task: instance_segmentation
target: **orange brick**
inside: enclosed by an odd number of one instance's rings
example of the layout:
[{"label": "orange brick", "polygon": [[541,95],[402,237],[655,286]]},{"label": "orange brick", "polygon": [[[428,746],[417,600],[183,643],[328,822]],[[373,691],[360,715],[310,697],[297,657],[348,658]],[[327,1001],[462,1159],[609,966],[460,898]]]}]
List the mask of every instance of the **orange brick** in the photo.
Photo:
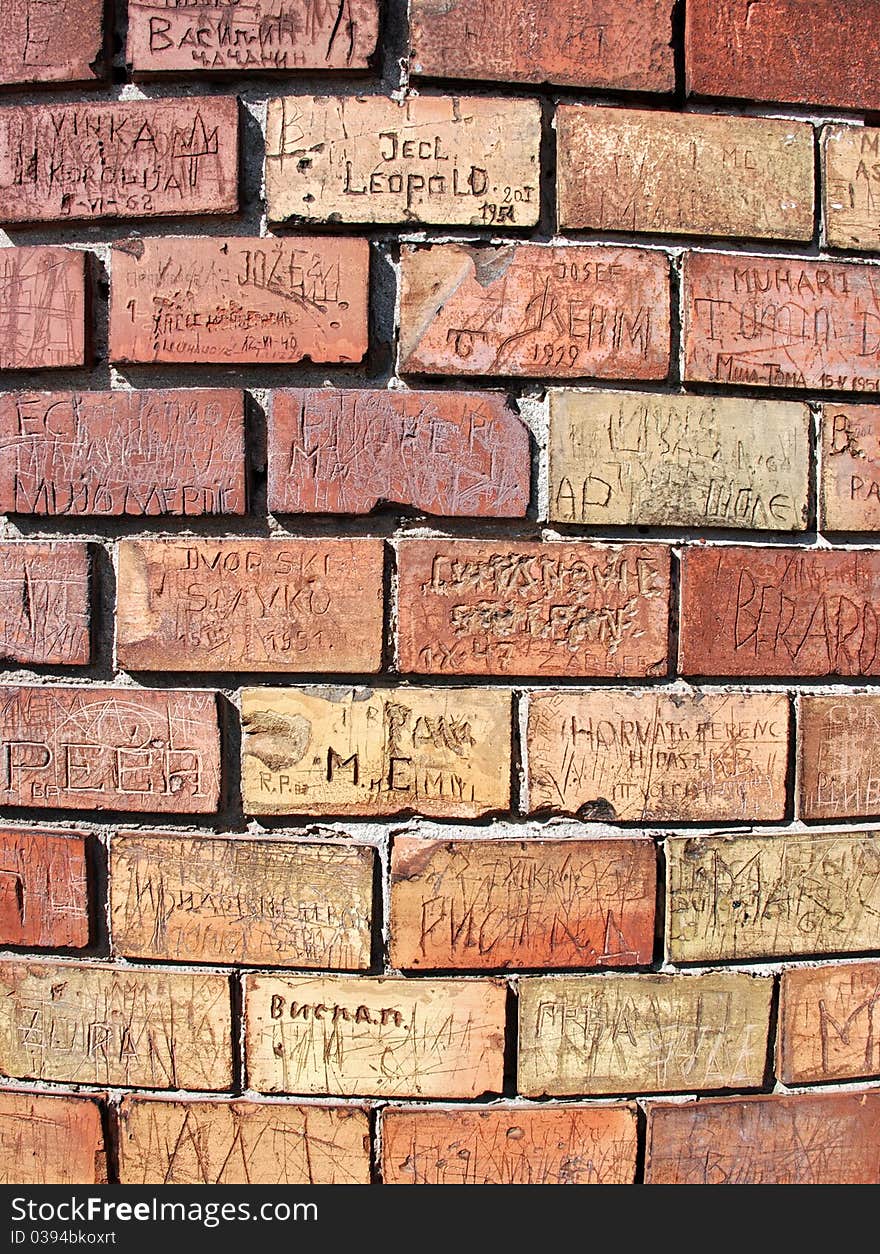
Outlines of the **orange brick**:
[{"label": "orange brick", "polygon": [[27,828],[0,828],[0,944],[44,948],[83,948],[89,944],[89,901],[85,838],[80,833]]},{"label": "orange brick", "polygon": [[704,1100],[685,1104],[651,1104],[648,1109],[646,1184],[880,1184],[880,1090],[861,1092],[761,1096]]},{"label": "orange brick", "polygon": [[665,113],[653,111],[561,104],[556,110],[558,224],[560,228],[810,240],[813,233],[814,187],[813,129],[810,124],[777,119]]},{"label": "orange brick", "polygon": [[110,312],[110,359],[116,362],[151,363],[292,363],[308,358],[314,362],[359,362],[366,353],[369,245],[364,239],[288,237],[282,238],[209,237],[135,239],[113,245]]},{"label": "orange brick", "polygon": [[381,666],[383,642],[383,543],[378,540],[189,540],[179,541],[122,540],[118,549],[117,604],[117,658],[119,665],[134,670],[352,672],[377,672]]},{"label": "orange brick", "polygon": [[215,694],[211,692],[56,686],[3,686],[0,690],[0,739],[5,767],[0,796],[3,805],[52,806],[67,809],[212,813],[218,808],[220,781],[220,747]]},{"label": "orange brick", "polygon": [[668,374],[670,350],[669,261],[660,251],[578,245],[512,244],[502,246],[453,244],[403,246],[400,315],[400,370],[423,374],[660,379]]},{"label": "orange brick", "polygon": [[625,966],[650,963],[653,952],[656,858],[653,841],[643,837],[607,837],[588,840],[436,839],[403,836],[394,838],[391,863],[390,960],[397,968],[460,969]]},{"label": "orange brick", "polygon": [[107,66],[104,31],[104,0],[3,0],[2,37],[0,44],[0,81],[3,85],[38,84],[93,84],[107,76]]},{"label": "orange brick", "polygon": [[21,663],[52,665],[86,665],[90,659],[89,551],[87,544],[71,542],[0,543],[0,656]]},{"label": "orange brick", "polygon": [[880,815],[880,694],[848,692],[838,696],[817,696],[801,694],[799,708],[799,816],[807,820],[834,820]]},{"label": "orange brick", "polygon": [[359,1107],[280,1104],[276,1102],[187,1100],[164,1101],[151,1098],[125,1097],[120,1109],[120,1184],[199,1185],[370,1184],[370,1142],[367,1112]]},{"label": "orange brick", "polygon": [[5,108],[0,115],[0,221],[18,223],[134,218],[195,214],[232,214],[238,210],[238,103],[232,96],[74,103]]},{"label": "orange brick", "polygon": [[480,0],[409,0],[412,51],[411,70],[415,75],[555,84],[668,93],[674,89],[672,42],[672,0],[546,0],[538,7],[530,0],[501,0],[489,8]]},{"label": "orange brick", "polygon": [[36,246],[0,249],[0,370],[32,370],[83,366],[90,362],[87,289],[87,254],[81,250]]},{"label": "orange brick", "polygon": [[686,253],[683,262],[683,298],[684,374],[685,380],[753,386],[877,392],[880,386],[880,270],[877,266],[799,259],[706,253]]},{"label": "orange brick", "polygon": [[827,531],[880,531],[880,406],[852,405],[834,405],[827,403],[822,406],[819,494],[820,527]]},{"label": "orange brick", "polygon": [[108,1178],[99,1102],[87,1098],[54,1096],[40,1093],[1,1091],[0,1096],[0,1185],[63,1185],[103,1183]]},{"label": "orange brick", "polygon": [[528,708],[528,806],[530,811],[560,811],[586,818],[620,821],[759,821],[785,818],[790,713],[788,695],[764,693],[659,692],[646,690],[565,691],[530,693]]},{"label": "orange brick", "polygon": [[515,674],[542,675],[623,676],[663,675],[666,671],[668,647],[669,549],[658,545],[607,545],[499,542],[403,540],[398,549],[399,591],[399,650],[401,671],[423,674],[472,675]]},{"label": "orange brick", "polygon": [[682,675],[771,676],[880,675],[880,550],[830,550],[732,546],[689,547],[683,552],[679,662]]},{"label": "orange brick", "polygon": [[544,1107],[494,1106],[489,1109],[427,1109],[386,1107],[382,1112],[382,1177],[385,1184],[630,1184],[634,1180],[636,1153],[636,1114],[634,1106],[579,1106]]},{"label": "orange brick", "polygon": [[786,1085],[880,1076],[880,1038],[874,1025],[880,1011],[880,961],[832,966],[789,968],[783,972],[780,989],[780,1013],[778,1041],[778,1076]]}]

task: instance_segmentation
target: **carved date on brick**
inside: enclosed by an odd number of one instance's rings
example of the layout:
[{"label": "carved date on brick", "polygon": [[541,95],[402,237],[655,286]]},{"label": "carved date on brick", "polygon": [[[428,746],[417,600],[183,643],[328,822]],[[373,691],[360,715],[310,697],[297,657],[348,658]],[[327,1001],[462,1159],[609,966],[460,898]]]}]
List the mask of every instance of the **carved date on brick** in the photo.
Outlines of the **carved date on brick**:
[{"label": "carved date on brick", "polygon": [[89,555],[87,544],[72,542],[11,542],[0,545],[0,657],[27,664],[60,665],[86,665],[90,659]]},{"label": "carved date on brick", "polygon": [[0,944],[52,948],[81,948],[89,944],[88,880],[85,839],[80,833],[55,830],[0,828]]},{"label": "carved date on brick", "polygon": [[107,1180],[106,1162],[99,1103],[93,1099],[22,1092],[5,1091],[0,1094],[0,1185],[62,1185],[103,1183]]},{"label": "carved date on brick", "polygon": [[87,364],[90,358],[89,338],[87,330],[87,253],[81,250],[39,246],[0,249],[0,370],[28,370],[79,367]]}]

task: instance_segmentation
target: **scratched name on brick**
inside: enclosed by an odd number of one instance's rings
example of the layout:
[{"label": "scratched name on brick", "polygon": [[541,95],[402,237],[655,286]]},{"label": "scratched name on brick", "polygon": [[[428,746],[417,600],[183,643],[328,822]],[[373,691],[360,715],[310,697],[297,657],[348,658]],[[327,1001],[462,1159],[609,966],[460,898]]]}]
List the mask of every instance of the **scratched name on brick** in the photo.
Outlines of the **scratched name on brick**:
[{"label": "scratched name on brick", "polygon": [[89,554],[87,545],[73,542],[0,543],[0,657],[23,663],[46,665],[86,665],[90,659]]},{"label": "scratched name on brick", "polygon": [[876,1077],[880,1072],[880,961],[813,967],[792,967],[783,971],[780,988],[780,1026],[777,1048],[778,1075],[784,1084],[796,1084]]},{"label": "scratched name on brick", "polygon": [[824,207],[828,241],[831,246],[869,250],[880,250],[880,129],[834,125],[823,127],[821,146],[823,173]]},{"label": "scratched name on brick", "polygon": [[843,698],[801,695],[799,724],[800,734],[800,817],[809,820],[870,816],[880,814],[880,695],[849,692]]},{"label": "scratched name on brick", "polygon": [[833,405],[825,403],[822,407],[819,488],[820,526],[827,531],[880,531],[880,406],[864,405]]}]

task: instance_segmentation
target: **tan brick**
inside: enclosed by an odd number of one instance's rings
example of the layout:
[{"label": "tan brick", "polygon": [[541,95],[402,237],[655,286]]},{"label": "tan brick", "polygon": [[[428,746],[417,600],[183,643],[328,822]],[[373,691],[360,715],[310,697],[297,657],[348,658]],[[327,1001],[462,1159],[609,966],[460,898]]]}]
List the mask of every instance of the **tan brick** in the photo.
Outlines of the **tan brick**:
[{"label": "tan brick", "polygon": [[88,254],[84,251],[57,247],[38,246],[0,249],[0,370],[33,370],[83,366],[89,363],[91,356],[88,328],[87,271]]},{"label": "tan brick", "polygon": [[880,129],[840,125],[823,126],[821,144],[822,179],[827,242],[833,247],[880,250]]},{"label": "tan brick", "polygon": [[89,944],[89,903],[85,837],[77,832],[28,828],[2,828],[0,832],[0,944],[43,948],[83,948]]},{"label": "tan brick", "polygon": [[799,711],[799,816],[808,820],[870,817],[880,813],[880,694],[847,692],[836,697],[801,695]]},{"label": "tan brick", "polygon": [[527,1096],[633,1092],[663,1092],[760,1086],[763,1081],[767,1049],[772,978],[722,972],[693,975],[614,974],[605,976],[525,977],[519,983],[518,1090]]},{"label": "tan brick", "polygon": [[398,619],[399,663],[401,671],[422,674],[459,675],[643,676],[667,673],[670,551],[661,545],[620,545],[429,540],[402,540],[398,547],[399,596]]},{"label": "tan brick", "polygon": [[186,1100],[165,1101],[151,1098],[125,1097],[120,1110],[120,1184],[198,1185],[203,1184],[244,1185],[368,1184],[370,1180],[369,1130],[366,1110],[358,1107],[280,1104],[276,1102]]},{"label": "tan brick", "polygon": [[93,964],[21,961],[0,962],[0,1069],[9,1076],[85,1084],[203,1090],[230,1088],[232,1081],[230,984],[227,976]]},{"label": "tan brick", "polygon": [[595,690],[534,693],[528,697],[528,804],[531,811],[557,810],[589,818],[619,821],[755,821],[781,819],[785,816],[790,711],[787,694],[760,693],[659,692],[655,690]]},{"label": "tan brick", "polygon": [[314,362],[359,362],[366,353],[369,243],[362,239],[292,237],[278,238],[174,237],[128,240],[113,246],[110,311],[110,360],[117,362],[152,363],[292,363],[307,358]]},{"label": "tan brick", "polygon": [[648,1109],[646,1184],[851,1184],[880,1182],[880,1090],[867,1092],[838,1092],[715,1099],[676,1105],[651,1104]]},{"label": "tan brick", "polygon": [[510,808],[511,695],[509,691],[465,689],[363,688],[265,689],[245,689],[242,694],[243,750],[242,788],[247,813],[380,816],[414,812],[446,818],[471,818]]},{"label": "tan brick", "polygon": [[654,111],[562,104],[556,109],[558,222],[559,228],[811,240],[813,232],[814,194],[813,127],[809,124],[780,119],[668,113]]},{"label": "tan brick", "polygon": [[99,1102],[85,1098],[24,1092],[2,1091],[0,1095],[0,1185],[65,1185],[102,1183],[108,1178]]},{"label": "tan brick", "polygon": [[277,965],[339,969],[366,968],[370,963],[374,852],[368,848],[276,839],[225,838],[131,832],[112,837],[110,856],[110,916],[114,950],[128,957],[199,963]]},{"label": "tan brick", "polygon": [[653,841],[644,837],[605,837],[588,840],[568,839],[460,839],[435,840],[404,836],[394,838],[391,863],[390,952],[392,965],[399,968],[458,969],[624,966],[650,963],[653,952],[656,858]]},{"label": "tan brick", "polygon": [[852,405],[834,405],[826,403],[822,406],[819,493],[820,527],[827,531],[880,531],[880,406]]},{"label": "tan brick", "polygon": [[196,214],[234,214],[238,208],[238,104],[235,96],[88,102],[4,108],[0,116],[0,221],[18,223],[134,218]]},{"label": "tan brick", "polygon": [[579,245],[513,244],[498,246],[449,243],[402,247],[399,366],[402,371],[425,374],[642,379],[663,379],[668,374],[670,350],[669,259],[659,251]]},{"label": "tan brick", "polygon": [[633,392],[589,392],[553,389],[549,401],[549,518],[556,522],[596,525],[744,528],[766,530],[804,530],[808,518],[810,414],[806,405],[729,397],[703,397]]},{"label": "tan brick", "polygon": [[0,686],[0,744],[4,765],[0,800],[4,805],[51,806],[67,809],[212,813],[218,808],[220,783],[220,753],[216,695],[210,692],[63,686]]},{"label": "tan brick", "polygon": [[873,832],[809,832],[669,838],[666,843],[667,879],[666,935],[667,954],[672,963],[787,957],[802,954],[857,952],[877,947],[877,919],[880,908],[880,835]]},{"label": "tan brick", "polygon": [[300,978],[249,974],[245,976],[246,1060],[248,1084],[260,1091],[353,1096],[470,1098],[502,1090],[506,987],[498,980],[414,980],[401,978],[321,976]]},{"label": "tan brick", "polygon": [[880,961],[832,966],[789,968],[782,973],[780,989],[780,1015],[777,1054],[778,1076],[785,1085],[880,1076],[880,1041],[875,1028],[875,1021],[880,1011]]},{"label": "tan brick", "polygon": [[386,1107],[382,1112],[382,1177],[385,1184],[630,1184],[634,1180],[636,1157],[636,1127],[635,1106],[593,1105],[533,1107],[510,1106],[481,1109]]},{"label": "tan brick", "polygon": [[682,301],[685,380],[752,386],[878,392],[880,382],[880,267],[862,264],[704,252],[684,254]]},{"label": "tan brick", "polygon": [[86,665],[90,659],[89,545],[73,542],[0,543],[0,656],[15,662],[48,665]]},{"label": "tan brick", "polygon": [[108,70],[104,32],[105,0],[3,0],[2,37],[0,44],[0,82],[4,85],[54,83],[68,85],[75,83],[92,85],[105,78]]},{"label": "tan brick", "polygon": [[269,101],[266,144],[266,197],[270,222],[426,223],[487,226],[535,226],[539,215],[539,151],[541,139],[541,108],[538,101],[426,96],[409,97],[402,102],[375,95],[364,97],[292,96]]},{"label": "tan brick", "polygon": [[118,665],[134,670],[352,672],[376,672],[381,668],[383,641],[383,542],[377,539],[253,540],[120,541],[118,551],[116,647]]},{"label": "tan brick", "polygon": [[226,72],[248,76],[266,71],[286,72],[364,69],[377,44],[378,0],[344,0],[343,4],[316,4],[306,0],[249,0],[248,6],[218,6],[215,0],[189,0],[179,7],[163,4],[157,8],[156,0],[128,0],[127,61],[137,76],[181,72],[198,77]]}]

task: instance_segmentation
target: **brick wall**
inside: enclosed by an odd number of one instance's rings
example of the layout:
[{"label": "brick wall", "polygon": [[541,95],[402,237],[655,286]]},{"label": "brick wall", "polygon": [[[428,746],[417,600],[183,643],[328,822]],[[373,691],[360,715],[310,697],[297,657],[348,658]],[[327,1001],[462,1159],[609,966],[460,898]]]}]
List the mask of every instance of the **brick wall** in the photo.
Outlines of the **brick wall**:
[{"label": "brick wall", "polygon": [[880,1177],[880,624],[880,62],[880,2],[741,0],[409,0],[259,0],[254,4],[6,0],[0,20],[0,386],[0,596],[4,665],[0,706],[0,1173],[7,1182],[878,1182]]}]

